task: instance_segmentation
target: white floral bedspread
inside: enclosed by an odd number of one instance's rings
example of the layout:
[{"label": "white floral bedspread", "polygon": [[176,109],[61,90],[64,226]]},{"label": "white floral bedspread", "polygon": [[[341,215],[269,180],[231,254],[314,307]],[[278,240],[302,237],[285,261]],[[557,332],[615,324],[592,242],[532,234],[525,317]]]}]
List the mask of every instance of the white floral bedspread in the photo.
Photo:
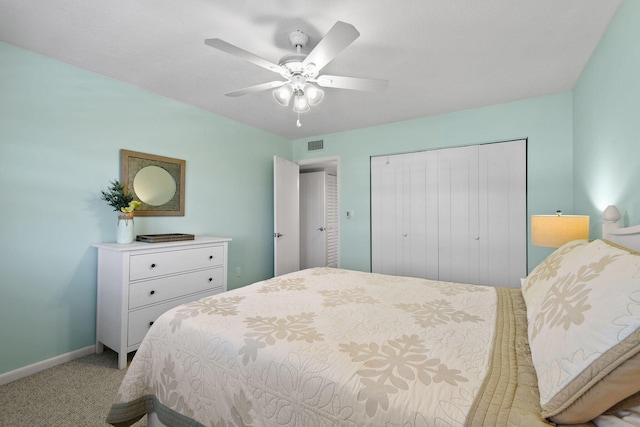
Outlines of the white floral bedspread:
[{"label": "white floral bedspread", "polygon": [[165,423],[172,423],[170,416],[177,416],[185,425],[234,426],[448,426],[463,425],[488,371],[496,320],[496,290],[491,287],[465,285],[328,268],[316,268],[289,274],[180,306],[167,312],[156,321],[137,352],[117,395],[108,422],[127,424],[125,414],[133,419],[153,407]]}]

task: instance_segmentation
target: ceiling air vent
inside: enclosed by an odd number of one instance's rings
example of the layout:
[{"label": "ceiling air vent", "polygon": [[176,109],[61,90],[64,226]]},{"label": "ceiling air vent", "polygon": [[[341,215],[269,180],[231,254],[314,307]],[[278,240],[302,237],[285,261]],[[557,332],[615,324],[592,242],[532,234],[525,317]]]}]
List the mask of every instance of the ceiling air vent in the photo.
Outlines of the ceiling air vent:
[{"label": "ceiling air vent", "polygon": [[324,150],[323,149],[324,147],[323,140],[317,140],[313,141],[309,141],[308,144],[308,151]]}]

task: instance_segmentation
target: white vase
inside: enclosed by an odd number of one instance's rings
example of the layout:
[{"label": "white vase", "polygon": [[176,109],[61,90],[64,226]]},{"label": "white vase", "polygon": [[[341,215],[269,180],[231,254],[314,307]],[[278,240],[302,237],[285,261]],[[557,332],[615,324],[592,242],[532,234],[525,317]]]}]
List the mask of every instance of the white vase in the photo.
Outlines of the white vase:
[{"label": "white vase", "polygon": [[128,244],[133,242],[134,238],[134,226],[133,213],[129,214],[118,214],[117,243],[122,244]]}]

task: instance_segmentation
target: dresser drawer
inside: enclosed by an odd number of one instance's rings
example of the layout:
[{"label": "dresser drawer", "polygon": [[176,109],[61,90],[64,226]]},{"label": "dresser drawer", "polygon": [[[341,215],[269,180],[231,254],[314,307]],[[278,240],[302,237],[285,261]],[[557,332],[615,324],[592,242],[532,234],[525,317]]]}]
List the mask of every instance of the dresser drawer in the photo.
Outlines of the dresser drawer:
[{"label": "dresser drawer", "polygon": [[174,300],[163,303],[138,310],[129,312],[128,316],[127,343],[129,347],[139,344],[143,339],[149,329],[153,324],[157,318],[165,312],[179,305],[197,300],[213,293],[207,293],[205,292]]},{"label": "dresser drawer", "polygon": [[224,245],[216,245],[216,246],[160,252],[148,254],[134,255],[130,256],[130,280],[137,280],[182,272],[191,270],[209,268],[215,266],[222,266],[224,263]]},{"label": "dresser drawer", "polygon": [[147,305],[156,303],[190,294],[207,290],[214,292],[222,292],[224,284],[224,267],[216,267],[216,268],[154,279],[146,281],[142,281],[130,284],[129,289],[129,309],[133,309]]}]

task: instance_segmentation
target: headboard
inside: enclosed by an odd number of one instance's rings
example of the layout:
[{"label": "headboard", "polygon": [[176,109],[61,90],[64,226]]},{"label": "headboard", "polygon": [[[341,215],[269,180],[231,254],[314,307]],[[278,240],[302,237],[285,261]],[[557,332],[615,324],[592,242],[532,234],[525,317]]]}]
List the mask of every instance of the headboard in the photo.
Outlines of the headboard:
[{"label": "headboard", "polygon": [[604,211],[603,215],[602,238],[604,239],[640,252],[640,225],[633,226],[629,227],[621,228],[619,223],[621,215],[615,206],[611,205]]}]

